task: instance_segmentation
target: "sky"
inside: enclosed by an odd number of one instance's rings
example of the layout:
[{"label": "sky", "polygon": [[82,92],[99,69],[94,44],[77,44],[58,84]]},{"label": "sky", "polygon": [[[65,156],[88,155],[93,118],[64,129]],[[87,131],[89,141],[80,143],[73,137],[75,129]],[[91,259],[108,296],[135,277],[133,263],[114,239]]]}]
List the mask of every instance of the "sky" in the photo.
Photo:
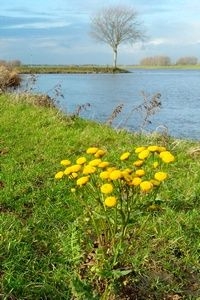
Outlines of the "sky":
[{"label": "sky", "polygon": [[[119,5],[120,1],[109,0],[5,0],[1,0],[0,19],[0,60],[19,60],[24,64],[97,64],[107,65],[112,64],[112,50],[109,45],[95,42],[90,35],[90,27],[91,17],[95,15],[97,11],[104,7]],[[124,65],[138,64],[142,58],[153,56],[169,56],[174,64],[180,57],[191,56],[195,56],[200,61],[200,0],[123,0],[123,5],[130,6],[134,8],[137,13],[137,17],[148,38],[145,42],[138,42],[133,45],[126,44],[120,45],[118,52],[118,64]]]}]

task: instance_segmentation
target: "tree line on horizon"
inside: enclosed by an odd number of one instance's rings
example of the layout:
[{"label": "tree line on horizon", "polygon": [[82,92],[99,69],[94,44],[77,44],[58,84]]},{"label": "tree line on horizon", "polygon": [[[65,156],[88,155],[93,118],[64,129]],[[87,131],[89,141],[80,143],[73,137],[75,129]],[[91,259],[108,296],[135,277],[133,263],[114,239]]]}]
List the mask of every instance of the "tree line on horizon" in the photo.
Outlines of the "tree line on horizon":
[{"label": "tree line on horizon", "polygon": [[174,64],[169,56],[149,56],[151,57],[146,57],[141,60],[140,63],[141,66],[163,66],[180,65],[197,65],[198,63],[198,58],[194,56],[186,56],[178,58],[175,62]]}]

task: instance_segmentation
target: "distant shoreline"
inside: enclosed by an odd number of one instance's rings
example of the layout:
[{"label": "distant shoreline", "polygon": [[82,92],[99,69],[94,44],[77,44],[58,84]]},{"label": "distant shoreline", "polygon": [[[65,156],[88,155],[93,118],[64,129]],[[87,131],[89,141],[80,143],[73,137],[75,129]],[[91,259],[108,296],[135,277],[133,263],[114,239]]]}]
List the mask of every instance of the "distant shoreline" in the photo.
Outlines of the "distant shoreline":
[{"label": "distant shoreline", "polygon": [[20,74],[104,74],[125,73],[129,73],[131,68],[131,70],[137,69],[146,70],[155,70],[159,69],[166,70],[200,70],[200,65],[182,65],[160,66],[152,66],[130,65],[120,65],[118,68],[114,69],[114,68],[110,66],[90,65],[22,65],[16,68]]},{"label": "distant shoreline", "polygon": [[73,66],[67,65],[60,65],[56,66],[56,65],[52,66],[48,65],[23,65],[17,68],[19,73],[22,74],[106,74],[123,73],[127,73],[131,72],[123,68],[115,68],[107,66],[92,66],[94,65],[87,66],[77,66],[71,65]]}]

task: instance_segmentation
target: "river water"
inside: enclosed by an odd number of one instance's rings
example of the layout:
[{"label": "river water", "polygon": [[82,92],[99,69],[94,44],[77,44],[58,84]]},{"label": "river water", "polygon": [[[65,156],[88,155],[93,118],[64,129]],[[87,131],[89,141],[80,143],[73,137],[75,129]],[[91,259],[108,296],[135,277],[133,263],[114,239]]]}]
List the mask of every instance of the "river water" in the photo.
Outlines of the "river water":
[{"label": "river water", "polygon": [[[113,121],[112,126],[119,128],[125,128],[129,130],[134,130],[159,131],[165,131],[170,135],[179,138],[200,139],[200,70],[134,70],[131,73],[121,74],[44,74],[36,76],[36,81],[33,87],[33,91],[45,93],[57,99],[57,104],[64,112],[69,113],[75,112],[77,106],[85,106],[86,110],[82,109],[80,115],[85,118],[102,122],[106,122],[109,118],[116,107],[123,105],[123,109]],[[144,104],[144,99],[150,101],[154,95],[160,93],[161,108],[153,115],[149,115],[148,121],[142,129],[146,109],[140,110],[136,109],[139,105]],[[25,79],[29,81],[29,77],[25,75]]]}]

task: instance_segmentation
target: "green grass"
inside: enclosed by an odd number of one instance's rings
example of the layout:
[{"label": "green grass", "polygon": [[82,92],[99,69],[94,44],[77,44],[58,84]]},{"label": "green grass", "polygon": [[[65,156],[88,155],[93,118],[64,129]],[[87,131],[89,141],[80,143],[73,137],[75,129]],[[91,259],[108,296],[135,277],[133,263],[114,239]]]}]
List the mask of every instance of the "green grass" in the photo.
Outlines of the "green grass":
[{"label": "green grass", "polygon": [[79,202],[74,200],[65,182],[55,180],[54,175],[60,168],[60,160],[71,157],[74,159],[85,151],[90,145],[106,148],[110,154],[110,160],[114,161],[118,155],[137,146],[151,144],[164,145],[172,151],[176,158],[170,180],[164,185],[161,195],[161,210],[153,212],[147,211],[145,206],[136,212],[132,212],[133,220],[130,235],[130,247],[121,256],[120,263],[122,267],[131,267],[133,272],[115,281],[115,298],[109,299],[126,299],[125,295],[131,299],[174,299],[179,296],[179,299],[200,299],[200,220],[199,216],[200,208],[200,141],[175,140],[169,137],[154,134],[144,136],[138,133],[129,133],[125,131],[114,131],[111,127],[77,118],[72,118],[63,115],[55,109],[33,105],[22,99],[15,100],[12,95],[0,95],[0,154],[1,166],[0,189],[0,258],[1,262],[0,277],[0,299],[89,299],[100,299],[100,295],[92,294],[91,290],[96,286],[92,278],[93,273],[85,271],[85,276],[78,276],[86,252],[90,247],[87,233],[92,230],[85,223],[86,214]]},{"label": "green grass", "polygon": [[95,73],[93,74],[100,73],[127,73],[129,72],[125,69],[119,68],[114,68],[109,66],[89,65],[62,65],[58,66],[54,65],[53,66],[49,65],[32,65],[34,66],[27,65],[23,65],[19,67],[17,67],[18,72],[22,74],[49,74],[53,73],[78,74],[88,74]]},{"label": "green grass", "polygon": [[49,74],[54,73],[54,74],[58,73],[69,74],[90,74],[95,73],[93,74],[100,73],[128,73],[130,68],[131,69],[150,69],[183,70],[198,70],[200,69],[200,65],[196,65],[182,65],[160,66],[152,66],[130,65],[121,65],[116,69],[112,69],[114,68],[110,66],[92,65],[38,65],[23,65],[19,67],[17,67],[18,72],[22,74]]}]

